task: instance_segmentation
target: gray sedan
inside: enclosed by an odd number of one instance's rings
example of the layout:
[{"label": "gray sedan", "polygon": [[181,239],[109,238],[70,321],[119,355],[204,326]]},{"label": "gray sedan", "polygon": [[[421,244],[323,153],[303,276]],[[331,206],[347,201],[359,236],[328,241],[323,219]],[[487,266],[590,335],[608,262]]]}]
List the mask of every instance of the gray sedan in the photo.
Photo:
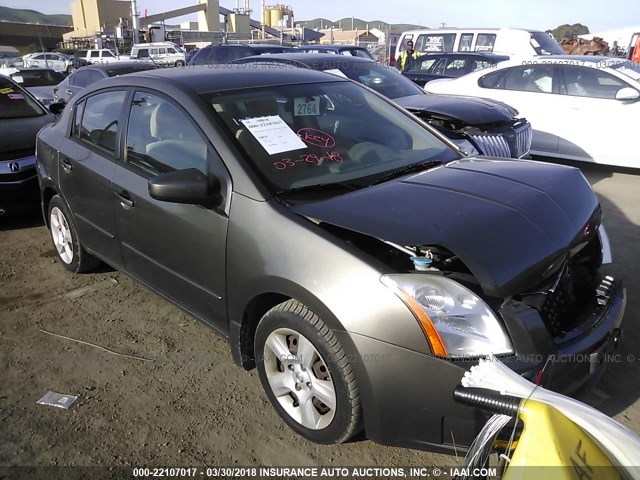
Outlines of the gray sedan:
[{"label": "gray sedan", "polygon": [[[466,369],[483,356],[495,354],[521,375],[534,379],[545,365],[544,386],[571,393],[597,379],[604,365],[600,359],[618,339],[626,299],[621,283],[600,273],[601,262],[609,256],[598,200],[578,169],[527,161],[465,157],[436,130],[382,96],[350,80],[307,69],[246,68],[231,66],[224,69],[196,68],[156,70],[107,79],[80,92],[64,110],[58,121],[38,134],[38,169],[44,214],[61,265],[73,272],[89,271],[103,261],[123,271],[215,329],[230,342],[232,358],[244,369],[256,367],[266,394],[283,421],[302,436],[323,444],[344,442],[362,430],[377,442],[421,448],[452,448],[452,441],[467,446],[486,418],[479,411],[453,403],[452,393]],[[578,361],[547,362],[555,354],[590,359],[590,364]]]}]

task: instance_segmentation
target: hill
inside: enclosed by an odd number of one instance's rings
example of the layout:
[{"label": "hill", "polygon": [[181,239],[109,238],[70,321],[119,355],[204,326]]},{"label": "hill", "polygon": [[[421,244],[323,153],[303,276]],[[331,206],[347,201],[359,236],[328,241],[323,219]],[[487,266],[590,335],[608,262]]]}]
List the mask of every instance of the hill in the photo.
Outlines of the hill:
[{"label": "hill", "polygon": [[72,15],[62,14],[47,15],[33,10],[23,9],[16,9],[8,7],[0,6],[0,21],[37,24],[45,25],[68,26],[72,26]]},{"label": "hill", "polygon": [[304,24],[305,28],[316,29],[328,29],[332,27],[338,29],[342,29],[349,30],[353,29],[364,30],[368,27],[371,28],[378,28],[385,31],[388,26],[392,30],[401,32],[402,31],[420,28],[427,28],[422,26],[410,24],[389,24],[386,22],[378,20],[367,21],[357,18],[347,17],[336,21],[332,21],[325,18],[317,18],[312,20],[300,21],[296,20],[295,24]]}]

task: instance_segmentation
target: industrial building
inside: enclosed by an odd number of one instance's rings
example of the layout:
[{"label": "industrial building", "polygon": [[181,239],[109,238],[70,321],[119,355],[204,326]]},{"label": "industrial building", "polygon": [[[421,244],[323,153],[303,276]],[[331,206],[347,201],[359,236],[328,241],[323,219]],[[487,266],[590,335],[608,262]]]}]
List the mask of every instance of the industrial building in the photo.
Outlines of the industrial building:
[{"label": "industrial building", "polygon": [[[125,46],[140,42],[172,40],[184,45],[194,45],[235,41],[267,41],[290,42],[303,40],[308,41],[318,41],[324,34],[294,25],[294,15],[290,6],[282,5],[267,6],[263,0],[260,9],[261,21],[251,19],[252,10],[248,0],[244,0],[242,5],[236,0],[236,7],[232,10],[220,6],[219,0],[195,0],[194,4],[169,11],[140,15],[135,0],[75,0],[71,7],[74,29],[64,35],[64,47],[71,48],[109,46],[108,41],[120,46]],[[197,21],[174,25],[168,23],[173,19],[190,14],[197,14]]]}]

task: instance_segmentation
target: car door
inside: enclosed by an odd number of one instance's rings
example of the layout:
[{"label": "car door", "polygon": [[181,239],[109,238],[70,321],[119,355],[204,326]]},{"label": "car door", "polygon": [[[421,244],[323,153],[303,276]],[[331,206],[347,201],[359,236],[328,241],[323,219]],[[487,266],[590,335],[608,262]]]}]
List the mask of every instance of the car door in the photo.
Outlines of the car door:
[{"label": "car door", "polygon": [[570,159],[634,166],[639,165],[637,152],[628,148],[615,148],[605,139],[624,138],[632,136],[632,132],[640,117],[640,104],[636,101],[624,101],[616,100],[616,94],[620,90],[631,85],[601,68],[594,68],[567,64],[558,66],[562,83],[560,93],[556,101],[557,111],[561,111],[565,121],[559,133],[559,154]]},{"label": "car door", "polygon": [[477,95],[497,100],[513,107],[532,124],[533,134],[531,153],[541,155],[555,155],[558,150],[558,132],[565,120],[561,115],[555,114],[555,103],[559,96],[559,86],[554,65],[545,63],[536,64],[513,67],[490,73],[481,77],[478,82],[479,87]]},{"label": "car door", "polygon": [[62,193],[73,215],[79,236],[85,248],[97,254],[115,267],[123,264],[116,236],[113,190],[111,183],[119,153],[118,143],[121,132],[121,113],[126,94],[126,90],[108,90],[92,95],[74,105],[74,119],[72,129],[69,136],[62,139],[59,149],[59,182]]},{"label": "car door", "polygon": [[183,106],[157,92],[140,90],[135,92],[129,108],[124,161],[118,164],[114,178],[112,195],[116,198],[116,222],[127,272],[219,329],[226,329],[225,258],[228,219],[223,209],[159,201],[149,195],[148,181],[160,174],[194,167],[206,175],[228,176],[222,163],[207,139],[185,110],[189,106]]}]

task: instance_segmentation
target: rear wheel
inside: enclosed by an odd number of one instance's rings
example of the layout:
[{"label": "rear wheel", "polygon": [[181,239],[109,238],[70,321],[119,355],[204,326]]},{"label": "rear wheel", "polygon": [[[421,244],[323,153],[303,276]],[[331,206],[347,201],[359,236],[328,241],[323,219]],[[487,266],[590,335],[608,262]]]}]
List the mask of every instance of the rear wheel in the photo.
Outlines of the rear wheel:
[{"label": "rear wheel", "polygon": [[185,64],[185,62],[181,60],[179,60],[175,62],[175,66],[178,67],[184,66]]},{"label": "rear wheel", "polygon": [[317,443],[326,444],[341,443],[348,440],[361,429],[361,407],[358,389],[353,371],[341,346],[331,331],[322,320],[302,304],[294,300],[290,300],[273,308],[263,316],[257,328],[255,340],[256,363],[263,387],[275,409],[289,426],[299,434]]},{"label": "rear wheel", "polygon": [[91,271],[100,264],[100,260],[88,253],[80,243],[71,213],[64,202],[59,195],[55,195],[50,201],[48,215],[51,237],[60,261],[65,268],[73,272],[80,273]]}]

